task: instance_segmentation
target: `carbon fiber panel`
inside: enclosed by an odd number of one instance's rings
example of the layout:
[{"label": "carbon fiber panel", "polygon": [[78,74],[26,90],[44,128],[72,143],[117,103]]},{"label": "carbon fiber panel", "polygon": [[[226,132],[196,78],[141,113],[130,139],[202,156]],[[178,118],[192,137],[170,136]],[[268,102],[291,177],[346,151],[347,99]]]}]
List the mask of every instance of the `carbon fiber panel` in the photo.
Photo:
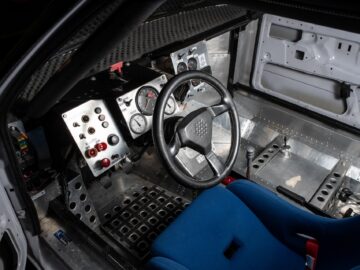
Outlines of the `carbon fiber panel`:
[{"label": "carbon fiber panel", "polygon": [[[143,23],[122,42],[107,56],[95,66],[92,72],[97,72],[108,68],[110,65],[119,61],[129,61],[137,59],[143,55],[178,41],[182,41],[232,21],[245,15],[245,11],[238,7],[226,5],[216,5],[179,12],[172,15],[151,20]],[[26,87],[21,98],[27,100],[31,100],[34,96],[44,85],[53,74],[65,63],[70,59],[72,54],[80,47],[82,43],[108,16],[118,3],[116,2],[104,10],[77,33],[60,49],[58,53],[48,61],[38,70],[34,73]]]}]

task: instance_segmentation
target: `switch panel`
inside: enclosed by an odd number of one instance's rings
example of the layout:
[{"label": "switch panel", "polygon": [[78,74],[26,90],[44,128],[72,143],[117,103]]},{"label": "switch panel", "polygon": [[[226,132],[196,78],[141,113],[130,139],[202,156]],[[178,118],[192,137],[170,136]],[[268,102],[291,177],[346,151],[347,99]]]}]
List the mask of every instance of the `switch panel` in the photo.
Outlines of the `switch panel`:
[{"label": "switch panel", "polygon": [[103,100],[90,100],[62,114],[62,117],[78,147],[81,152],[94,176],[97,176],[109,169],[122,159],[125,158],[129,151],[128,147],[115,123],[115,122],[106,105]]}]

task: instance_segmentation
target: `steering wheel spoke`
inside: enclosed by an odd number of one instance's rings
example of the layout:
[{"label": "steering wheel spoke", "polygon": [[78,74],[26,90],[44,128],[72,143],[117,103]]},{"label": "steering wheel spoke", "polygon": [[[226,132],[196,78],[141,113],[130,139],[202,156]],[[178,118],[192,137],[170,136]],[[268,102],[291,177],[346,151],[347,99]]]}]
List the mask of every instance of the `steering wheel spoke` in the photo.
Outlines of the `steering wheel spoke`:
[{"label": "steering wheel spoke", "polygon": [[208,108],[213,118],[214,118],[230,110],[231,107],[226,103],[222,103],[220,104],[214,105]]},{"label": "steering wheel spoke", "polygon": [[216,154],[212,151],[209,152],[209,153],[205,155],[205,157],[216,176],[219,176],[224,172],[225,168],[225,167],[223,163]]},{"label": "steering wheel spoke", "polygon": [[175,133],[173,137],[168,146],[169,148],[169,150],[172,156],[176,156],[178,153],[181,147],[182,147],[181,142],[177,133]]}]

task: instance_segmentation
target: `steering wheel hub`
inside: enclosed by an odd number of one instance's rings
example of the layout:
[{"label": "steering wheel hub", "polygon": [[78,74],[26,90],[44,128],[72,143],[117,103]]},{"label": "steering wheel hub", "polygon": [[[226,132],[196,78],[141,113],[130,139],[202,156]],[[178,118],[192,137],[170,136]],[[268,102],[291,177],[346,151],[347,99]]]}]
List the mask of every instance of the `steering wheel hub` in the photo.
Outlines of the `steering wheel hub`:
[{"label": "steering wheel hub", "polygon": [[178,126],[176,131],[178,134],[183,147],[189,147],[195,150],[204,155],[210,151],[211,151],[212,127],[212,117],[209,111],[205,108],[201,108],[193,112],[188,115],[182,120]]}]

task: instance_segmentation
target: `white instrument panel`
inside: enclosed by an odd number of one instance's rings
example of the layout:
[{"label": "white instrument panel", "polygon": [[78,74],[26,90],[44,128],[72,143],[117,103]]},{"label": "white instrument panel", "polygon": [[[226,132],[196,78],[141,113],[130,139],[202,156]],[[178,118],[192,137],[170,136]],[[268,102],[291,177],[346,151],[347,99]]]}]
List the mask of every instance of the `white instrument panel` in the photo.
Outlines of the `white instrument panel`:
[{"label": "white instrument panel", "polygon": [[[174,52],[170,54],[171,59],[175,75],[189,70],[202,70],[210,67],[210,65],[207,47],[206,41],[201,41],[197,43]],[[189,84],[189,90],[185,98],[186,101],[190,99],[198,92],[202,92],[207,86],[205,83],[200,80],[192,79]]]},{"label": "white instrument panel", "polygon": [[[137,138],[148,131],[152,128],[152,117],[153,111],[158,95],[161,91],[163,86],[167,83],[167,79],[165,75],[161,75],[155,79],[123,95],[117,98],[116,101],[123,115],[130,133],[133,139]],[[175,115],[179,112],[179,108],[172,94],[168,101],[165,112],[165,119],[166,119]]]},{"label": "white instrument panel", "polygon": [[124,158],[125,158],[129,151],[128,147],[115,123],[115,122],[108,108],[103,100],[90,100],[62,114],[63,119],[72,136],[89,167],[94,176],[97,176],[106,171]]},{"label": "white instrument panel", "polygon": [[209,66],[209,60],[206,42],[202,41],[187,47],[186,47],[170,54],[170,55],[174,69],[175,74],[181,73],[187,70],[200,70],[208,66]]}]

